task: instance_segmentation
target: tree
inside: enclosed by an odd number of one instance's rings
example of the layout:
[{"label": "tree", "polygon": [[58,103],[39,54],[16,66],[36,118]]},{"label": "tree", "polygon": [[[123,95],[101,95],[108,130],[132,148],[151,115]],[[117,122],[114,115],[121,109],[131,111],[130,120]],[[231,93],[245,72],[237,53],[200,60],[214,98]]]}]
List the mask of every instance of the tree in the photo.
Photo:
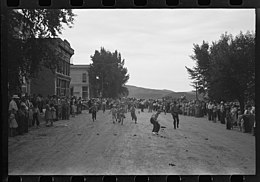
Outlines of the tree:
[{"label": "tree", "polygon": [[240,104],[241,109],[244,109],[245,102],[256,99],[255,98],[255,34],[248,32],[244,34],[242,32],[234,38],[230,33],[229,35],[226,33],[221,36],[219,41],[215,41],[208,48],[203,41],[202,46],[194,45],[194,51],[195,55],[191,56],[196,62],[196,66],[192,69],[186,67],[191,79],[196,82],[199,82],[200,87],[207,93],[210,99],[218,101],[223,100],[231,101],[238,100]]},{"label": "tree", "polygon": [[98,97],[101,95],[102,97],[111,98],[116,98],[120,96],[121,95],[128,95],[128,89],[123,85],[128,81],[129,77],[129,74],[127,74],[128,70],[124,66],[124,64],[125,60],[121,58],[121,54],[116,51],[111,53],[110,51],[107,51],[102,47],[100,51],[96,50],[93,56],[91,56],[92,64],[90,64],[90,82],[92,89],[92,94],[94,97]]},{"label": "tree", "polygon": [[190,76],[190,80],[191,78],[193,80],[192,85],[195,89],[197,89],[199,93],[203,93],[204,94],[206,93],[208,89],[208,85],[210,77],[210,70],[209,63],[210,65],[209,48],[209,44],[204,41],[200,47],[198,44],[194,44],[194,48],[193,50],[195,54],[195,55],[190,56],[192,60],[196,61],[196,67],[193,67],[193,69],[191,69],[187,67],[186,68]]},{"label": "tree", "polygon": [[75,16],[70,9],[21,9],[17,10],[16,9],[12,10],[8,10],[7,14],[8,20],[8,41],[7,45],[8,49],[8,76],[9,90],[11,94],[14,93],[20,92],[21,85],[23,81],[23,76],[27,79],[35,77],[42,65],[53,70],[55,69],[58,64],[59,56],[48,44],[48,40],[45,39],[58,37],[58,34],[61,34],[64,24],[70,27],[73,25],[74,17]]}]

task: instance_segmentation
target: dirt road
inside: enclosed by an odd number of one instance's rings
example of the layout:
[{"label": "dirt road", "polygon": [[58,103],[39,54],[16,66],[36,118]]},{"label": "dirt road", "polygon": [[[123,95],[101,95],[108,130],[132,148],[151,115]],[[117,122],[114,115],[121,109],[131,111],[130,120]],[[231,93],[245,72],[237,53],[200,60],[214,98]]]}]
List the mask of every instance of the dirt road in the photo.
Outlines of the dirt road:
[{"label": "dirt road", "polygon": [[22,174],[34,175],[51,174],[49,175],[84,174],[98,175],[103,174],[125,174],[129,175],[134,174],[154,174],[158,175],[169,174],[234,174],[245,174],[250,175],[255,174],[255,137],[250,134],[242,133],[235,130],[226,130],[224,125],[217,123],[213,123],[204,118],[197,118],[185,116],[180,116],[180,128],[176,130],[173,129],[172,118],[170,114],[160,114],[159,121],[162,127],[159,136],[151,135],[152,126],[149,121],[151,114],[146,112],[137,114],[138,122],[136,125],[130,118],[130,113],[126,113],[126,119],[123,126],[119,123],[113,124],[107,110],[104,114],[100,110],[97,114],[97,121],[92,122],[90,114],[83,110],[83,114],[77,116],[68,120],[54,122],[55,127],[48,127],[42,126],[38,129],[31,129],[29,133],[25,135],[9,138],[8,149],[8,161],[9,175]]}]

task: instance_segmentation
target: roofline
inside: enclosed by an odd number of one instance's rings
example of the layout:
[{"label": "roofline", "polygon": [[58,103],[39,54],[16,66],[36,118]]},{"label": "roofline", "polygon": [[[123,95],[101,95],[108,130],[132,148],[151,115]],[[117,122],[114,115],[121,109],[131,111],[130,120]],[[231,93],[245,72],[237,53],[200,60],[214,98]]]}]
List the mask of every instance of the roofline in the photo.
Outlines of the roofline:
[{"label": "roofline", "polygon": [[88,65],[78,65],[70,64],[70,67],[73,68],[73,67],[76,68],[82,68],[86,67],[89,68],[90,67],[89,63]]}]

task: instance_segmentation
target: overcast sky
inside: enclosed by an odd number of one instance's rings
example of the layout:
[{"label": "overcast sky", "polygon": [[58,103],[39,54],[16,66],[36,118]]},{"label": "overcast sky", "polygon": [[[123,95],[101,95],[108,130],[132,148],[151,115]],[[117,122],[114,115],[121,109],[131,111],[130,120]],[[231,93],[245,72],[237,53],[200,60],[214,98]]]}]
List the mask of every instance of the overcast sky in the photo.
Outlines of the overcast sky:
[{"label": "overcast sky", "polygon": [[221,34],[227,32],[236,35],[240,32],[255,31],[255,9],[210,9],[157,9],[120,9],[108,9],[100,10],[102,9],[90,10],[73,10],[76,15],[73,29],[66,28],[60,37],[69,41],[75,52],[72,58],[73,64],[91,64],[90,56],[94,54],[95,50],[100,50],[100,46],[112,52],[118,50],[121,54],[130,75],[130,78],[127,84],[148,88],[159,89],[166,89],[174,91],[190,91],[194,89],[190,85],[191,81],[184,66],[192,67],[196,64],[189,56],[193,54],[193,43],[200,44],[204,40],[210,43],[219,39]]}]

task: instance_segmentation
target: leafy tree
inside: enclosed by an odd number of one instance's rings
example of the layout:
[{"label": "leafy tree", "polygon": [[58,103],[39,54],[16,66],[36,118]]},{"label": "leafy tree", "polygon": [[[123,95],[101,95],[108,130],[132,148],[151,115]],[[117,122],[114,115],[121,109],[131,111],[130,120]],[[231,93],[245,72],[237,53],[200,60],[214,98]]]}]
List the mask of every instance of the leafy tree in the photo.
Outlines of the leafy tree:
[{"label": "leafy tree", "polygon": [[191,56],[190,56],[192,60],[196,61],[196,66],[191,69],[187,67],[186,68],[189,74],[191,79],[193,80],[192,85],[195,89],[197,87],[199,93],[203,93],[204,94],[207,92],[210,75],[210,70],[209,63],[210,65],[209,52],[209,45],[208,43],[203,41],[202,45],[200,47],[198,44],[194,44],[194,48],[193,50],[195,54]]},{"label": "leafy tree", "polygon": [[24,77],[27,79],[35,77],[42,65],[51,69],[54,70],[58,64],[59,56],[52,48],[48,42],[48,38],[54,38],[58,37],[58,34],[61,34],[64,24],[70,27],[73,25],[74,17],[75,16],[70,9],[14,9],[12,10],[8,10],[7,14],[8,24],[8,70],[8,77],[9,89],[10,93],[19,93],[23,78]]},{"label": "leafy tree", "polygon": [[194,52],[196,54],[191,57],[196,61],[196,65],[193,69],[187,68],[188,73],[193,81],[198,82],[203,91],[206,91],[210,99],[218,101],[223,100],[231,101],[238,100],[240,104],[241,109],[244,109],[245,102],[251,100],[255,100],[255,34],[248,32],[244,34],[242,32],[234,38],[231,34],[223,34],[218,41],[213,42],[207,49],[204,41],[202,46],[194,45]]},{"label": "leafy tree", "polygon": [[120,96],[121,95],[128,95],[128,89],[123,85],[128,81],[129,77],[129,74],[127,74],[128,71],[126,67],[124,67],[124,62],[125,60],[121,58],[121,54],[116,51],[115,52],[111,52],[106,50],[102,47],[100,51],[95,50],[95,55],[91,56],[92,64],[90,64],[90,82],[92,89],[92,95],[95,97],[99,97],[101,93],[102,98],[103,97],[110,98],[116,98]]}]

